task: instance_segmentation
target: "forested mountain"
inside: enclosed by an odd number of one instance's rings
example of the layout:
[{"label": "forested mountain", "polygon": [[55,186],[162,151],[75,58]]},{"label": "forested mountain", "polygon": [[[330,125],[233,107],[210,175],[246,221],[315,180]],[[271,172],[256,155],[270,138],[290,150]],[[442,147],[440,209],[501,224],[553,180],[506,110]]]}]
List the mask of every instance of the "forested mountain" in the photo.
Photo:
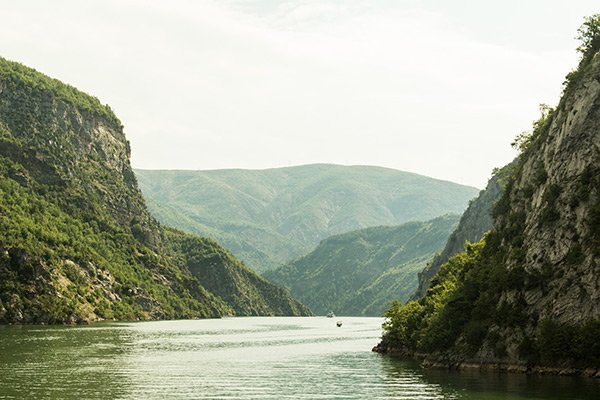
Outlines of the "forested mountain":
[{"label": "forested mountain", "polygon": [[433,279],[425,297],[405,305],[395,304],[388,312],[389,319],[384,337],[377,350],[400,353],[424,359],[426,363],[449,366],[482,365],[525,371],[535,370],[596,375],[600,362],[600,207],[600,14],[587,19],[580,32],[582,59],[577,69],[568,75],[562,98],[555,109],[544,108],[530,135],[520,135],[514,143],[522,150],[506,183],[504,193],[494,208],[492,230],[480,242],[468,246],[466,251],[450,258]]},{"label": "forested mountain", "polygon": [[430,178],[411,173],[378,167],[318,164],[294,167],[259,170],[166,171],[135,170],[151,211],[162,222],[190,232],[208,236],[221,243],[258,272],[272,269],[310,252],[322,240],[333,235],[373,226],[396,225],[415,220],[428,220],[447,213],[462,213],[470,200],[478,193],[475,188]]},{"label": "forested mountain", "polygon": [[485,189],[480,192],[478,196],[469,203],[469,205],[461,217],[458,225],[449,237],[447,242],[441,253],[436,254],[435,256],[419,274],[419,285],[412,299],[418,299],[424,296],[429,286],[430,281],[438,271],[440,267],[448,261],[450,257],[463,251],[466,241],[474,243],[480,240],[487,231],[491,229],[493,221],[492,218],[492,208],[495,203],[502,195],[502,185],[505,177],[509,176],[513,165],[512,163],[494,172]]},{"label": "forested mountain", "polygon": [[368,228],[330,237],[324,240],[309,254],[274,271],[267,271],[264,276],[273,282],[289,288],[293,295],[311,308],[314,313],[323,315],[331,310],[340,315],[362,315],[381,316],[392,299],[400,298],[403,302],[413,293],[417,285],[417,274],[437,251],[441,249],[451,231],[456,227],[458,215],[448,215],[425,222],[410,222],[399,226]]},{"label": "forested mountain", "polygon": [[163,227],[148,213],[129,161],[130,149],[120,122],[108,106],[72,87],[18,64],[0,58],[0,323],[70,323],[106,319],[142,319],[215,317],[223,315],[309,314],[306,308],[250,270],[216,242]]}]

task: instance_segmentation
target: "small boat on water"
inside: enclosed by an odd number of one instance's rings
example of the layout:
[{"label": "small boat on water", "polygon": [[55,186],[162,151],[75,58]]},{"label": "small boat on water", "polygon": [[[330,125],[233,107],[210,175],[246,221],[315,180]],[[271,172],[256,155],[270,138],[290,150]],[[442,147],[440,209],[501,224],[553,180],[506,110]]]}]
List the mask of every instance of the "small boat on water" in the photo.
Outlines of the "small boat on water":
[{"label": "small boat on water", "polygon": [[327,318],[331,318],[335,317],[335,314],[331,311],[327,313],[326,316]]},{"label": "small boat on water", "polygon": [[336,323],[337,327],[341,327],[342,325],[342,321],[337,321]]}]

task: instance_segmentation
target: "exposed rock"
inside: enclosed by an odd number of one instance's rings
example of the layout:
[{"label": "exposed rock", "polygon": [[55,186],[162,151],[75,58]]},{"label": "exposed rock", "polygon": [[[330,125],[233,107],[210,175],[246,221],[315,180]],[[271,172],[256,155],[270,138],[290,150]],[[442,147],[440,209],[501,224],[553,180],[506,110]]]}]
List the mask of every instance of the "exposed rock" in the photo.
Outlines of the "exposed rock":
[{"label": "exposed rock", "polygon": [[562,375],[598,375],[600,349],[597,345],[600,332],[600,52],[585,55],[577,71],[571,74],[562,99],[555,110],[542,115],[510,174],[503,194],[494,207],[492,229],[485,239],[450,260],[438,271],[427,294],[417,302],[395,309],[388,332],[376,350],[415,357],[427,365],[454,368],[490,368]]},{"label": "exposed rock", "polygon": [[488,182],[486,188],[480,192],[478,196],[470,202],[468,208],[463,214],[457,227],[449,237],[445,246],[441,253],[437,254],[429,264],[418,274],[419,286],[411,299],[417,299],[423,297],[426,293],[431,280],[435,275],[443,264],[447,262],[450,257],[463,251],[465,242],[477,242],[483,237],[484,233],[491,229],[493,222],[491,213],[494,203],[499,199],[502,194],[502,181],[514,166],[511,163],[501,169],[497,170]]},{"label": "exposed rock", "polygon": [[[196,318],[221,316],[226,314],[247,315],[251,312],[263,315],[307,315],[311,312],[282,291],[256,275],[214,241],[201,239],[163,227],[148,212],[130,165],[130,148],[120,122],[110,109],[92,97],[24,66],[0,58],[0,190],[2,197],[0,210],[0,321],[7,323],[81,323],[104,319]],[[215,281],[204,280],[190,269],[205,268],[210,263]],[[223,286],[228,288],[227,296],[221,293]]]}]

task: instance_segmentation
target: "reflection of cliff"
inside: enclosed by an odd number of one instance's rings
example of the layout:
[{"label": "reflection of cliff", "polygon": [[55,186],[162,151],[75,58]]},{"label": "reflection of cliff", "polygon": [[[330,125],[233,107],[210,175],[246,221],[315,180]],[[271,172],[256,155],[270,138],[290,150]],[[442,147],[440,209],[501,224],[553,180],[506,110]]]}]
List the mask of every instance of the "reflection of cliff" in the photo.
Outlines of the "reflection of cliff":
[{"label": "reflection of cliff", "polygon": [[113,327],[60,328],[26,327],[11,326],[0,328],[0,372],[3,376],[0,380],[0,394],[6,398],[33,398],[38,399],[47,398],[50,393],[52,398],[62,399],[75,398],[83,399],[106,398],[126,398],[129,394],[130,379],[123,372],[126,362],[125,356],[135,338],[129,331]]}]

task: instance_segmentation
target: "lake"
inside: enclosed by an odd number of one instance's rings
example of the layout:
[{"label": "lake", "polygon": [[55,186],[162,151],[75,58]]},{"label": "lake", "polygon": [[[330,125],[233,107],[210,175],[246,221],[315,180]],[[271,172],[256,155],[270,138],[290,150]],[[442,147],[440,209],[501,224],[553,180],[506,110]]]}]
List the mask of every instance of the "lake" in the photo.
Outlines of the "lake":
[{"label": "lake", "polygon": [[[594,379],[529,376],[517,374],[481,373],[476,371],[458,372],[422,369],[418,365],[370,352],[380,336],[382,318],[269,317],[224,318],[223,319],[122,323],[100,323],[82,327],[30,326],[0,326],[0,399],[26,398],[37,399],[346,399],[505,399],[600,399],[600,382]],[[342,328],[335,325],[336,320],[343,320]]]}]

